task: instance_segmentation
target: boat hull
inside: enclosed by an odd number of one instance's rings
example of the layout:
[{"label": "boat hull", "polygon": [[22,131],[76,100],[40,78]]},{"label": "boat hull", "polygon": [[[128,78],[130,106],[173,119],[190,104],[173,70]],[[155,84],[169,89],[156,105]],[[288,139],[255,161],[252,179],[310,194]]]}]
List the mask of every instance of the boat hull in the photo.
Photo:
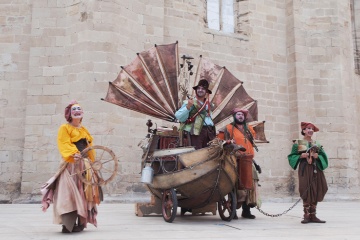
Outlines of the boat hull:
[{"label": "boat hull", "polygon": [[223,197],[234,189],[237,180],[236,161],[235,156],[229,151],[224,150],[221,145],[218,145],[178,155],[179,160],[185,167],[185,168],[172,172],[164,173],[155,175],[152,184],[147,184],[147,186],[153,194],[160,198],[163,190],[174,188],[176,191],[178,199],[178,205],[183,208],[195,209],[196,208],[201,208],[211,203],[220,201]]}]

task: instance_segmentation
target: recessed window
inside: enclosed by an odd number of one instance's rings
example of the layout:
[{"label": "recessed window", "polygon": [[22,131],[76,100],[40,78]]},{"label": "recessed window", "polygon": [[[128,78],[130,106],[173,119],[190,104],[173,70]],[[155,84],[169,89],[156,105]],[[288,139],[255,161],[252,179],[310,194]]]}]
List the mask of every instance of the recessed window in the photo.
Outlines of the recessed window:
[{"label": "recessed window", "polygon": [[207,16],[208,28],[216,30],[230,33],[234,33],[234,28],[235,24],[234,23],[234,1],[232,0],[207,0]]}]

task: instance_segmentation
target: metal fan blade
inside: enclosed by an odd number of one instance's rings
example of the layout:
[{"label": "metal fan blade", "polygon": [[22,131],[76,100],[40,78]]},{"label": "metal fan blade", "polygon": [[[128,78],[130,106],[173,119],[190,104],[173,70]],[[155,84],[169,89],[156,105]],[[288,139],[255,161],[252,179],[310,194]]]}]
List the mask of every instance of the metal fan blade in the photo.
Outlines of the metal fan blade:
[{"label": "metal fan blade", "polygon": [[158,45],[146,51],[141,52],[131,63],[123,67],[117,78],[109,86],[108,94],[104,100],[129,109],[171,122],[175,121],[175,114],[178,98],[177,80],[179,68],[177,43],[165,45]]},{"label": "metal fan blade", "polygon": [[156,108],[152,108],[152,106],[148,104],[149,100],[150,99],[146,99],[146,97],[142,96],[142,98],[138,97],[135,97],[136,95],[127,94],[127,93],[118,89],[113,83],[109,83],[108,93],[107,94],[104,100],[105,101],[109,102],[128,109],[145,114],[161,119],[168,121],[174,121],[175,117],[158,110]]},{"label": "metal fan blade", "polygon": [[249,125],[251,125],[253,128],[256,134],[255,139],[255,143],[268,143],[270,142],[266,139],[265,132],[265,121],[253,121],[255,122],[250,122]]}]

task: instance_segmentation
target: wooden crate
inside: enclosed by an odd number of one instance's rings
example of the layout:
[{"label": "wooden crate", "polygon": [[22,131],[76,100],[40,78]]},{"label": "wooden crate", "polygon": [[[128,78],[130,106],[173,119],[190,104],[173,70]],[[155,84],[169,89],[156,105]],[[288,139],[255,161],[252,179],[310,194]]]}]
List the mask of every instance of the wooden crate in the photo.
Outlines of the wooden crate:
[{"label": "wooden crate", "polygon": [[135,215],[139,217],[147,216],[152,214],[161,215],[162,213],[161,200],[159,199],[153,195],[152,194],[150,203],[136,203],[135,206]]}]

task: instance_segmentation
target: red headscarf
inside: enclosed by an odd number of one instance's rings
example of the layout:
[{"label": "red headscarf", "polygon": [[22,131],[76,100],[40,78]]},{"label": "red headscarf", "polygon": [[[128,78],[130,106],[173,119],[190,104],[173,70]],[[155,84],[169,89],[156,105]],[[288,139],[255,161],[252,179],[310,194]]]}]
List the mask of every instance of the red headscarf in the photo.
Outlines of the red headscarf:
[{"label": "red headscarf", "polygon": [[300,127],[301,125],[301,130],[303,130],[308,127],[312,127],[314,130],[314,132],[318,132],[319,130],[319,128],[318,128],[313,124],[310,122],[301,122]]},{"label": "red headscarf", "polygon": [[242,112],[244,114],[244,118],[246,119],[249,112],[248,110],[239,108],[234,108],[231,113],[232,113],[232,115],[236,114],[238,112]]},{"label": "red headscarf", "polygon": [[65,119],[70,123],[72,119],[71,116],[71,108],[74,104],[78,104],[79,103],[75,100],[72,100],[69,104],[65,109]]}]

